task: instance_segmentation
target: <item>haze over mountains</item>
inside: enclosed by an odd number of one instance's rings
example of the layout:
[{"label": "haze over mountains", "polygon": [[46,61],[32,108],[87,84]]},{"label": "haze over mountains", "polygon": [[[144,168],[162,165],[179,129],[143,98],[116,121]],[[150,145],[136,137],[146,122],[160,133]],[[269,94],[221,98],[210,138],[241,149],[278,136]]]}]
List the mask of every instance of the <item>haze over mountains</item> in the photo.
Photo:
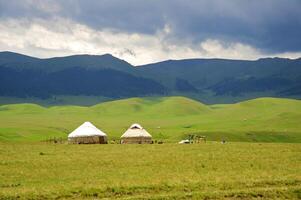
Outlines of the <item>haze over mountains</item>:
[{"label": "haze over mountains", "polygon": [[27,56],[11,52],[0,52],[0,96],[19,97],[23,98],[27,97],[48,98],[58,95],[69,95],[102,96],[114,99],[121,98],[141,96],[160,96],[181,95],[195,98],[208,103],[225,102],[234,102],[239,100],[264,96],[278,97],[301,98],[301,59],[266,58],[253,61],[237,60],[215,59],[197,59],[171,60],[140,66],[134,66],[109,54],[101,55],[78,55],[45,59],[41,59]]}]

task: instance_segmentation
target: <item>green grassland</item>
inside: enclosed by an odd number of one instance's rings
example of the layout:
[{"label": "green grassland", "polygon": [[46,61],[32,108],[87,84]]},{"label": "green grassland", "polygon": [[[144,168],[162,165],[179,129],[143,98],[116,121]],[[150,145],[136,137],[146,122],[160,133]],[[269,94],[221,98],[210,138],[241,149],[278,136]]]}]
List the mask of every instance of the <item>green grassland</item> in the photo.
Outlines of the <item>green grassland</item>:
[{"label": "green grassland", "polygon": [[174,144],[128,145],[113,144],[105,145],[75,145],[40,143],[0,143],[0,199],[96,199],[101,198],[110,199],[114,198],[119,199],[301,199],[301,144],[277,143],[241,143],[237,142],[222,144],[215,142],[187,145]]},{"label": "green grassland", "polygon": [[[288,99],[262,98],[231,104],[206,105],[184,97],[172,97],[152,98],[133,98],[102,103],[92,106],[59,106],[45,107],[34,104],[13,104],[0,106],[0,199],[156,199],[301,199],[301,101]],[[140,122],[153,136],[153,140],[163,140],[165,144],[139,145],[122,145],[118,144],[98,145],[68,145],[65,141],[61,144],[54,144],[44,141],[50,138],[59,137],[66,139],[68,134],[85,121],[90,121],[109,135],[109,140],[118,139],[131,123]],[[208,143],[185,145],[175,144],[181,139],[187,138],[188,134],[207,135]],[[226,145],[220,143],[220,139],[227,139]]]},{"label": "green grassland", "polygon": [[210,141],[219,141],[223,139],[230,141],[267,142],[301,142],[301,101],[288,99],[266,98],[261,98],[242,102],[234,104],[228,104],[206,105],[196,101],[183,97],[163,97],[161,98],[133,98],[102,103],[90,107],[78,106],[60,106],[44,107],[34,104],[13,104],[0,106],[0,141],[40,141],[48,139],[52,137],[61,137],[65,139],[70,132],[86,121],[90,121],[102,130],[108,134],[109,140],[118,139],[130,124],[137,122],[141,124],[152,134],[154,139],[169,142],[175,142],[185,138],[190,134],[205,135]]}]

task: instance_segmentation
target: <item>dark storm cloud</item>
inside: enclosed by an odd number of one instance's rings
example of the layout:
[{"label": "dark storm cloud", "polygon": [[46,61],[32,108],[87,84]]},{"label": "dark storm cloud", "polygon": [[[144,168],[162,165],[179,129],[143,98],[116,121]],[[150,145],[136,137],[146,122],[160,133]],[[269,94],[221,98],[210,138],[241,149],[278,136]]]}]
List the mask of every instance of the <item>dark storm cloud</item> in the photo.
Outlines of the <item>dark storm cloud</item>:
[{"label": "dark storm cloud", "polygon": [[85,24],[97,30],[108,28],[122,32],[154,34],[168,25],[172,30],[168,39],[184,39],[193,42],[201,42],[208,38],[221,40],[227,42],[240,42],[251,45],[264,51],[278,53],[289,51],[301,51],[301,0],[254,0],[250,1],[236,0],[205,0],[201,1],[193,0],[152,0],[148,1],[138,0],[74,0],[55,1],[47,0],[42,1],[30,0],[19,1],[15,0],[6,1],[0,0],[0,16],[3,18],[49,18],[58,17],[67,18],[80,23]]}]

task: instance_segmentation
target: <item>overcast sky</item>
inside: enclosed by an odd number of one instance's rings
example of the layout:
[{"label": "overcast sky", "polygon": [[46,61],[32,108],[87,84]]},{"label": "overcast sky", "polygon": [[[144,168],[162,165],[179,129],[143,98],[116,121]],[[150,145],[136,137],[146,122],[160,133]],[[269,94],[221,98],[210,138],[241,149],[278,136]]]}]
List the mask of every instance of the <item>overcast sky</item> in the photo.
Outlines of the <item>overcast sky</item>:
[{"label": "overcast sky", "polygon": [[110,53],[135,65],[170,59],[195,58],[213,58],[211,57],[238,59],[256,59],[261,57],[274,56],[293,58],[301,57],[301,0],[167,0],[21,0],[0,0],[0,51],[13,51],[39,57],[49,57],[76,54],[101,54]]}]

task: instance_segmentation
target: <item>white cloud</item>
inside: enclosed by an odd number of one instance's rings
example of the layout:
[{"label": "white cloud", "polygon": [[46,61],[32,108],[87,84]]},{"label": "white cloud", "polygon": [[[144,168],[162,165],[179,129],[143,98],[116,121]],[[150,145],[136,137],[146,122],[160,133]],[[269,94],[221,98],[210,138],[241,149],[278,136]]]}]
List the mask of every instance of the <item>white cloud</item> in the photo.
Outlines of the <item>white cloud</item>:
[{"label": "white cloud", "polygon": [[276,56],[293,58],[300,57],[301,53],[288,53],[273,55],[262,54],[259,50],[245,44],[237,43],[229,43],[214,39],[208,39],[198,44],[194,44],[189,41],[174,40],[171,36],[173,30],[168,24],[162,30],[158,30],[156,34],[152,35],[121,32],[117,30],[104,29],[100,30],[95,30],[84,25],[68,20],[60,18],[49,20],[33,20],[27,21],[26,19],[18,20],[14,19],[4,20],[0,20],[0,51],[13,51],[43,58],[47,57],[71,55],[74,54],[101,54],[110,53],[135,65],[143,64],[170,59],[199,58],[220,58],[243,59],[255,59],[268,56]]},{"label": "white cloud", "polygon": [[247,59],[249,60],[256,59],[261,56],[260,52],[256,49],[248,45],[243,44],[239,43],[227,43],[212,39],[208,39],[200,44],[201,50],[203,56],[209,58],[216,57],[220,58],[237,59]]}]

